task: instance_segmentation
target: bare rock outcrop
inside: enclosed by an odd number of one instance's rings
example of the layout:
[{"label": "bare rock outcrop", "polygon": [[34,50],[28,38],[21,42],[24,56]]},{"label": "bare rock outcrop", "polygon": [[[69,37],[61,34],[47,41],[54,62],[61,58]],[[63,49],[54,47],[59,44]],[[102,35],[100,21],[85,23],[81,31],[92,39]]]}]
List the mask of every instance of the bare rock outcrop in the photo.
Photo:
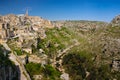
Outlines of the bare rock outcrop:
[{"label": "bare rock outcrop", "polygon": [[114,18],[113,19],[111,22],[112,26],[120,26],[120,15],[119,15]]}]

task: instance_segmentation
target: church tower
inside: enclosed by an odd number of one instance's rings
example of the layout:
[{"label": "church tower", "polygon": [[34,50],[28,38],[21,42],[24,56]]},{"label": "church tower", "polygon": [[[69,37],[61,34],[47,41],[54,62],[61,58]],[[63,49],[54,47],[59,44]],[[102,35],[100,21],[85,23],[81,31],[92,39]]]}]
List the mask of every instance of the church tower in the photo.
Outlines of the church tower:
[{"label": "church tower", "polygon": [[28,9],[26,9],[25,17],[26,16],[27,18],[28,14]]}]

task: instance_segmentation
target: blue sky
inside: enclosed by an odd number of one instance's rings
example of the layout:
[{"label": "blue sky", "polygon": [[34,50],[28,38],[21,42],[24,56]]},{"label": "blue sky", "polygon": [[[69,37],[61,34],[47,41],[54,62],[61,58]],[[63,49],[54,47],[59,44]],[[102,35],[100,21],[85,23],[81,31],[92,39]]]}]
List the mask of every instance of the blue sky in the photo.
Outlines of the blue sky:
[{"label": "blue sky", "polygon": [[3,15],[9,14],[11,13],[16,14],[20,14],[25,13],[25,9],[28,8],[29,10],[29,15],[36,16],[40,16],[46,19],[53,20],[90,20],[105,21],[109,22],[116,16],[120,14],[120,0],[0,0],[0,14]]}]

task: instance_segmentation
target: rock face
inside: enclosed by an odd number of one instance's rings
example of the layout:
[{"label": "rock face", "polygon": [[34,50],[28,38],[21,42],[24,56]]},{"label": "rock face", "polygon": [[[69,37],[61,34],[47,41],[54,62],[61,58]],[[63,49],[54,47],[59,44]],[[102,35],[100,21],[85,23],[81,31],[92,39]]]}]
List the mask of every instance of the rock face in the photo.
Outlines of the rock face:
[{"label": "rock face", "polygon": [[119,15],[115,17],[111,22],[112,26],[120,26],[120,15]]},{"label": "rock face", "polygon": [[113,70],[116,71],[120,71],[120,60],[114,60],[112,64]]},{"label": "rock face", "polygon": [[69,80],[69,74],[65,73],[64,73],[59,77],[63,80]]},{"label": "rock face", "polygon": [[115,23],[120,23],[120,15],[116,16],[115,18],[113,18],[112,22]]},{"label": "rock face", "polygon": [[103,31],[100,31],[102,32],[98,35],[96,35],[96,37],[97,41],[95,42],[97,42],[96,45],[99,44],[103,45],[102,46],[101,48],[102,56],[104,59],[108,59],[109,60],[104,60],[105,63],[110,64],[111,64],[113,72],[114,71],[118,71],[119,73],[120,69],[120,15],[119,15],[114,18],[113,19],[108,25],[108,26],[105,27]]},{"label": "rock face", "polygon": [[[17,66],[9,60],[8,55],[8,53],[3,46],[0,45],[0,80],[20,80],[20,73],[19,75],[20,71],[20,70],[18,66]],[[5,53],[6,53],[6,54],[5,55]]]},{"label": "rock face", "polygon": [[0,80],[13,80],[14,79],[19,80],[21,79],[17,76],[21,76],[17,74],[19,73],[16,71],[18,71],[17,67],[15,68],[14,68],[10,66],[4,66],[0,68]]}]

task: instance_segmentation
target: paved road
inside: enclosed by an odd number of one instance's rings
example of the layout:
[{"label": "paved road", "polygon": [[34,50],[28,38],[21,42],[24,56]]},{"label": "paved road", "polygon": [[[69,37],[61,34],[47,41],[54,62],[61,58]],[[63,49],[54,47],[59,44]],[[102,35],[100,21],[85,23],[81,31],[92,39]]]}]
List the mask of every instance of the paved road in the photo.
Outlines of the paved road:
[{"label": "paved road", "polygon": [[[16,66],[19,66],[20,70],[20,80],[31,80],[29,75],[24,67],[24,66],[17,56],[18,55],[13,54],[13,53],[12,51],[9,55],[9,59],[14,62]],[[6,43],[1,44],[8,50],[11,51],[11,50]]]}]

